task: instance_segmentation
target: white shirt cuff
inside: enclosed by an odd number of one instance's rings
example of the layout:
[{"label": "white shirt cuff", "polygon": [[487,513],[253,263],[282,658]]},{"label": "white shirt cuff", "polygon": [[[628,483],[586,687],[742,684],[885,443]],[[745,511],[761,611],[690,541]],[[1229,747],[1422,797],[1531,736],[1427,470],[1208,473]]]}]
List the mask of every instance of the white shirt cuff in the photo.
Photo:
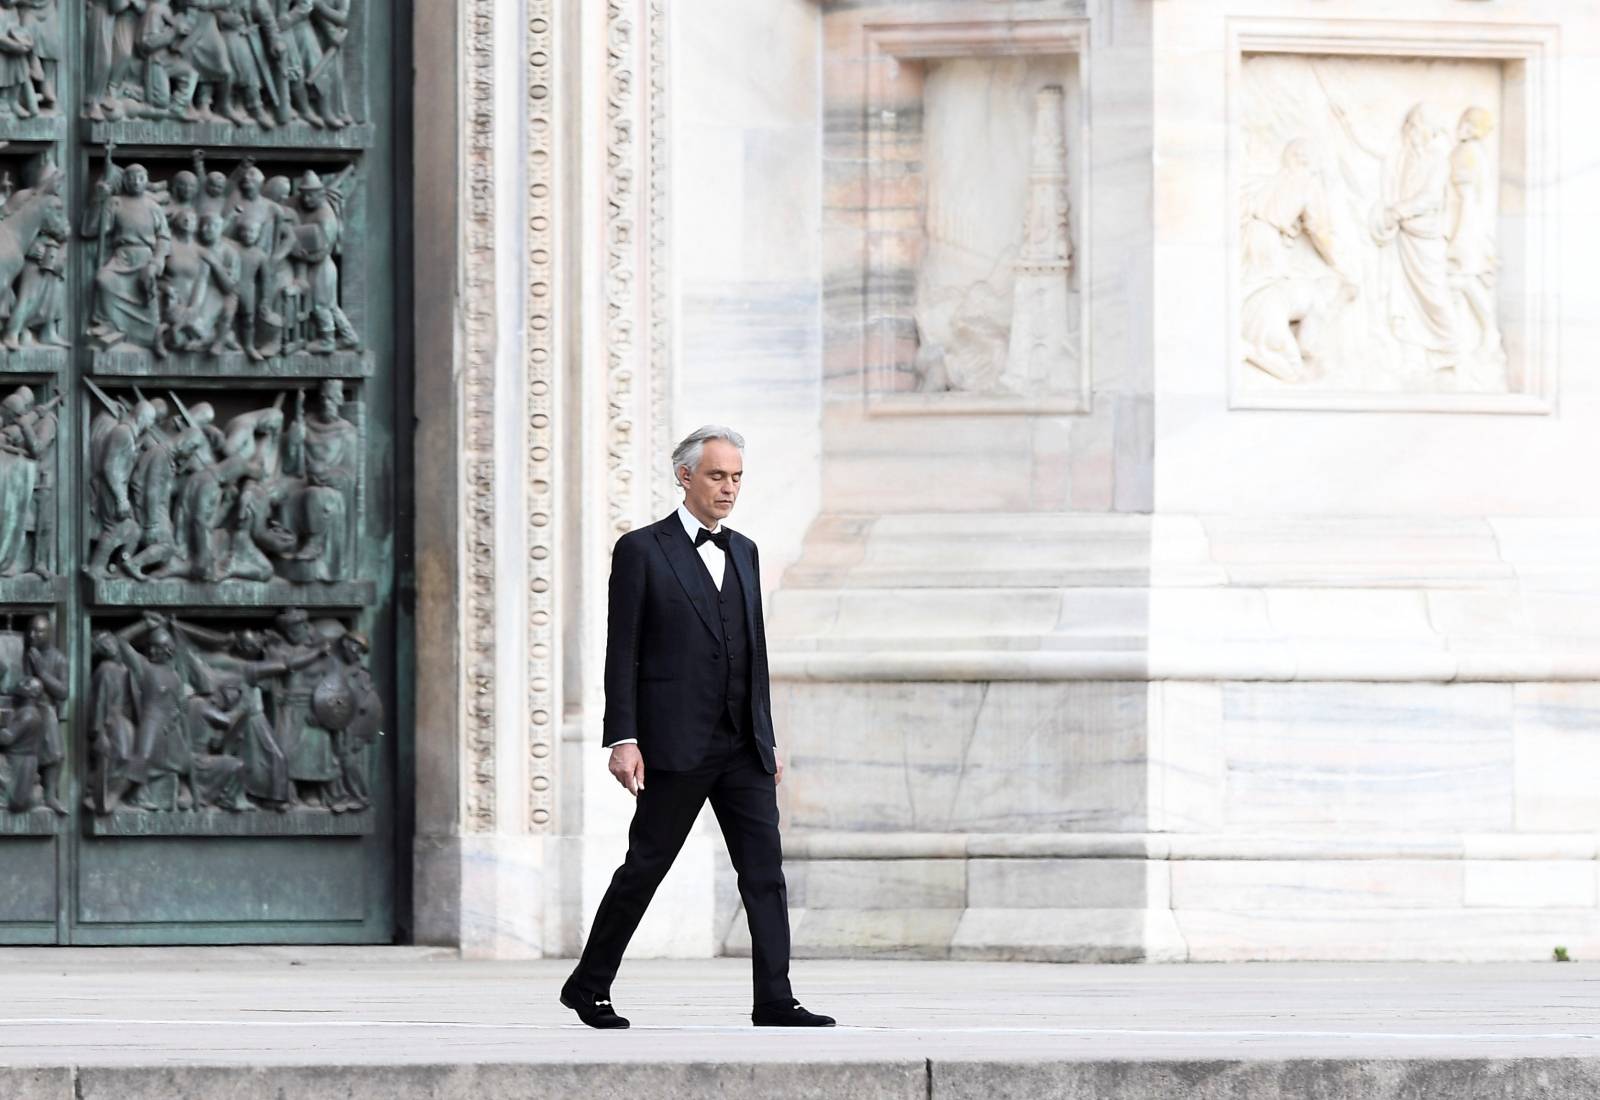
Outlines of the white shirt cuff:
[{"label": "white shirt cuff", "polygon": [[633,744],[637,744],[637,738],[628,738],[626,739],[620,739],[612,743],[608,748],[614,748],[620,745]]}]

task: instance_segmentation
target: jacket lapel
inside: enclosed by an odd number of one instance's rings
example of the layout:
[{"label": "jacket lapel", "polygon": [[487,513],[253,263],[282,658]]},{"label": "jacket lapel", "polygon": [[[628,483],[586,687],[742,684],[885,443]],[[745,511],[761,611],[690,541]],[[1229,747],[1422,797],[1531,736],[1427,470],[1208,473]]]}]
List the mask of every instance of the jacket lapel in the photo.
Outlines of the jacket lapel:
[{"label": "jacket lapel", "polygon": [[707,629],[717,636],[713,613],[706,596],[705,586],[699,579],[706,569],[674,513],[656,526],[656,537],[676,578]]},{"label": "jacket lapel", "polygon": [[761,597],[754,583],[754,567],[749,555],[748,544],[742,537],[735,534],[729,538],[729,551],[727,556],[738,577],[743,594],[747,634],[753,649],[757,644],[757,636],[755,614],[756,603]]}]

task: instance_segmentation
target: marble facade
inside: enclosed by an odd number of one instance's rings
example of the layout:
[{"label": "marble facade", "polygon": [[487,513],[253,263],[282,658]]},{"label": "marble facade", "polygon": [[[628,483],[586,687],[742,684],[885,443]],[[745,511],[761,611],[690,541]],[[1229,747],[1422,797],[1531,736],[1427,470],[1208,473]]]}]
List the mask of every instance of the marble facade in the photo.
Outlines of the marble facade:
[{"label": "marble facade", "polygon": [[[486,955],[573,955],[623,844],[630,801],[605,774],[599,740],[607,551],[619,532],[666,512],[665,442],[707,420],[745,431],[749,475],[735,525],[762,545],[778,734],[790,765],[781,793],[797,953],[813,955],[1041,959],[1533,958],[1600,951],[1600,524],[1586,472],[1600,467],[1600,389],[1584,366],[1599,311],[1600,205],[1578,168],[1600,156],[1586,107],[1599,93],[1600,16],[1554,0],[1420,0],[1397,19],[1391,3],[1311,0],[775,0],[771,4],[466,0],[418,13],[418,32],[457,44],[450,71],[422,66],[416,146],[456,149],[452,163],[419,163],[418,191],[455,215],[418,219],[418,500],[450,501],[449,522],[419,526],[419,667],[442,670],[418,685],[414,935]],[[720,836],[709,816],[696,830],[632,950],[684,957],[749,950]]]}]

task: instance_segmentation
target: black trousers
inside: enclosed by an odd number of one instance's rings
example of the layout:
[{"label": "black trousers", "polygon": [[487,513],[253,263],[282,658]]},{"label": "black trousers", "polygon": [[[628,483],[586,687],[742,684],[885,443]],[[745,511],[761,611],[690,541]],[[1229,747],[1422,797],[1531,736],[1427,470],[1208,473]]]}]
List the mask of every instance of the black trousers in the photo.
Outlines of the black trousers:
[{"label": "black trousers", "polygon": [[571,978],[577,987],[607,995],[625,950],[655,892],[682,847],[704,803],[709,799],[728,847],[752,938],[753,1004],[792,998],[788,976],[790,937],[786,883],[783,874],[774,777],[765,771],[754,743],[725,717],[718,723],[707,758],[695,770],[674,772],[651,769],[646,759],[645,789],[638,794],[626,858],[615,874],[598,909],[583,954]]}]

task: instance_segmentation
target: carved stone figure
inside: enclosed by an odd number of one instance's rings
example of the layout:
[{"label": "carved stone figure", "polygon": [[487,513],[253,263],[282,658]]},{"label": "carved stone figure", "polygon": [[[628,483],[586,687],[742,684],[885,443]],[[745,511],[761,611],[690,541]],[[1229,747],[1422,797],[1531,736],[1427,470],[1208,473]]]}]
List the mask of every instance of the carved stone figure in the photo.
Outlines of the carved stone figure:
[{"label": "carved stone figure", "polygon": [[39,405],[30,386],[23,385],[0,402],[0,577],[13,577],[31,573],[44,578],[54,576],[54,449],[58,431],[60,395]]},{"label": "carved stone figure", "polygon": [[162,205],[149,190],[149,174],[140,163],[120,170],[108,160],[105,175],[97,182],[81,228],[82,236],[97,241],[95,285],[90,335],[107,348],[123,341],[159,350],[160,315],[158,286],[174,243]]},{"label": "carved stone figure", "polygon": [[1236,381],[1248,391],[1338,394],[1341,404],[1365,394],[1384,395],[1385,406],[1407,393],[1505,392],[1517,379],[1508,366],[1498,307],[1501,151],[1490,112],[1476,105],[1500,94],[1500,76],[1477,61],[1272,54],[1244,58],[1240,94],[1241,213],[1240,284],[1241,367]]},{"label": "carved stone figure", "polygon": [[1023,240],[1015,269],[1012,318],[1006,364],[998,380],[998,389],[1023,395],[1064,388],[1066,376],[1078,358],[1077,342],[1073,334],[1068,279],[1072,262],[1063,89],[1050,84],[1036,94],[1033,148]]},{"label": "carved stone figure", "polygon": [[1454,304],[1448,277],[1446,222],[1450,168],[1444,128],[1433,108],[1419,102],[1407,113],[1402,132],[1402,149],[1391,193],[1373,211],[1371,228],[1375,241],[1395,247],[1399,263],[1389,296],[1389,324],[1397,339],[1425,354],[1427,367],[1438,370],[1455,368],[1459,357],[1454,320]]},{"label": "carved stone figure", "polygon": [[1458,317],[1463,372],[1475,382],[1492,386],[1503,380],[1506,357],[1498,317],[1495,289],[1499,259],[1488,190],[1487,151],[1483,142],[1493,129],[1493,116],[1484,108],[1472,107],[1463,112],[1457,127],[1457,143],[1450,157],[1450,177],[1454,198],[1454,217],[1447,250],[1450,284],[1459,297]]},{"label": "carved stone figure", "polygon": [[[1243,294],[1241,318],[1245,361],[1283,381],[1299,381],[1313,369],[1319,354],[1319,330],[1335,303],[1353,300],[1357,289],[1354,280],[1343,273],[1325,191],[1313,165],[1310,143],[1298,139],[1285,146],[1278,175],[1247,192],[1241,205]],[[1302,242],[1310,245],[1316,264],[1296,247]]]}]

